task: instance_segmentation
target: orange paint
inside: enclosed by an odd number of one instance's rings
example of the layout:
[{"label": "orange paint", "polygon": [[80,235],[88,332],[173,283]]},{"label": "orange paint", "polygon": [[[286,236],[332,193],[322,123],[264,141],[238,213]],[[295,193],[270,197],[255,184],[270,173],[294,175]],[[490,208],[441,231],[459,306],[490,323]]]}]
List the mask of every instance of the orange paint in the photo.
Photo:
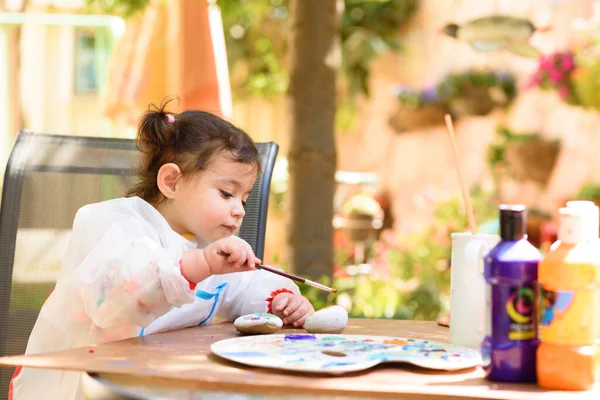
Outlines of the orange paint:
[{"label": "orange paint", "polygon": [[570,222],[582,216],[568,214],[564,210],[561,215],[561,241],[555,243],[539,266],[538,276],[542,289],[542,315],[540,328],[541,342],[537,351],[537,378],[540,386],[548,389],[569,390],[586,390],[592,387],[597,377],[600,358],[596,341],[600,334],[600,274],[600,242],[597,237],[597,232],[590,233],[588,238],[577,231],[585,228],[583,222],[577,225]]},{"label": "orange paint", "polygon": [[404,345],[408,344],[406,341],[397,339],[392,339],[394,340],[384,340],[383,342],[384,344],[397,345]]},{"label": "orange paint", "polygon": [[596,369],[599,360],[598,351],[595,345],[587,346],[567,346],[548,343],[542,343],[537,354],[537,375],[539,385],[545,388],[564,390],[586,390],[590,388],[594,385],[596,378]]}]

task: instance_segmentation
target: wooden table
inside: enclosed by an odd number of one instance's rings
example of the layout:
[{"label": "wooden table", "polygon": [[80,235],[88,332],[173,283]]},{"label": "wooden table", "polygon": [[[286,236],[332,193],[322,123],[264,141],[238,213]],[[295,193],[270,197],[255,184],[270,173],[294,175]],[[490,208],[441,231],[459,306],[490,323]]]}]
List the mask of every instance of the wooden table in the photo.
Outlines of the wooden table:
[{"label": "wooden table", "polygon": [[[35,355],[6,357],[0,358],[0,364],[56,369],[78,370],[96,374],[96,381],[147,394],[161,395],[168,398],[189,398],[193,393],[211,391],[294,397],[316,398],[322,396],[352,398],[356,397],[418,399],[444,398],[517,399],[521,400],[536,399],[600,399],[600,385],[587,392],[561,392],[542,389],[534,384],[509,384],[486,381],[481,367],[457,372],[443,372],[426,370],[399,364],[386,364],[361,372],[335,377],[320,375],[304,375],[244,366],[222,359],[210,353],[210,345],[216,341],[238,336],[230,322],[199,328],[194,328],[106,343],[96,346]],[[448,329],[433,322],[388,320],[351,319],[344,333],[418,338],[444,342],[448,342]],[[299,329],[283,329],[280,333],[306,332]]]}]

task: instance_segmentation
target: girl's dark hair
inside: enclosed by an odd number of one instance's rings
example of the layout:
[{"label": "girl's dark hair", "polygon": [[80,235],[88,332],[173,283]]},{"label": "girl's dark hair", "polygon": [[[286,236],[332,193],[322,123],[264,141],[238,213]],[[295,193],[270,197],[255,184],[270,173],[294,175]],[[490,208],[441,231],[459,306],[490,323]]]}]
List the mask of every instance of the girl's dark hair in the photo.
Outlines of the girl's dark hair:
[{"label": "girl's dark hair", "polygon": [[127,196],[138,196],[152,204],[157,204],[166,199],[157,186],[157,175],[161,166],[167,163],[174,163],[178,165],[182,172],[183,177],[206,170],[213,157],[222,152],[227,152],[233,161],[255,165],[257,173],[261,172],[258,152],[251,138],[242,130],[213,114],[202,111],[186,111],[180,114],[174,114],[166,112],[166,105],[176,98],[170,98],[164,100],[157,108],[153,103],[140,119],[137,133],[136,146],[141,153],[137,184],[128,192]]}]

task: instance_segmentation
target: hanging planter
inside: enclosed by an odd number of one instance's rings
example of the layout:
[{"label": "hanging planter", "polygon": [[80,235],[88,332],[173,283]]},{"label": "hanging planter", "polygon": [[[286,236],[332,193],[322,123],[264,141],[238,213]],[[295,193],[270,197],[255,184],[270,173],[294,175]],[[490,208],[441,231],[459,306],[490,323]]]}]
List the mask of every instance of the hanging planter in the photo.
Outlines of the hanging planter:
[{"label": "hanging planter", "polygon": [[510,176],[518,181],[533,181],[544,186],[547,184],[554,170],[560,151],[560,141],[545,139],[534,133],[515,133],[505,127],[499,127],[497,131],[500,139],[496,144],[490,145],[488,152],[488,161],[492,170],[505,169]]},{"label": "hanging planter", "polygon": [[421,90],[401,88],[396,91],[398,105],[389,122],[396,132],[404,132],[437,125],[443,125],[445,114],[449,113],[456,119],[468,116],[485,116],[498,107],[506,107],[511,103],[516,94],[516,85],[513,76],[504,72],[480,70],[470,70],[460,73],[453,73],[446,76],[435,86]]},{"label": "hanging planter", "polygon": [[410,131],[423,129],[429,127],[443,124],[444,116],[447,112],[445,108],[438,104],[430,104],[424,105],[414,108],[408,107],[400,104],[393,115],[389,120],[389,124],[397,133],[401,133]]},{"label": "hanging planter", "polygon": [[389,124],[397,133],[401,133],[414,130],[419,130],[424,128],[443,124],[444,120],[444,116],[448,111],[443,103],[439,101],[435,88],[431,88],[419,91],[405,88],[401,88],[396,91],[396,96],[398,104],[393,115],[389,120]]},{"label": "hanging planter", "polygon": [[516,85],[513,77],[507,73],[491,71],[469,70],[465,72],[450,74],[445,77],[438,85],[436,89],[440,98],[447,103],[449,110],[458,118],[468,116],[484,116],[490,113],[494,109],[498,107],[504,107],[510,104],[514,98],[516,93]]},{"label": "hanging planter", "polygon": [[539,138],[535,138],[531,140],[523,143],[514,143],[508,144],[505,151],[505,155],[509,173],[517,179],[522,181],[531,180],[546,186],[552,174],[560,149],[560,143],[557,141],[550,141]]},{"label": "hanging planter", "polygon": [[470,115],[477,116],[484,116],[490,113],[495,108],[495,104],[491,97],[487,88],[481,87],[473,87],[466,90],[464,94],[460,96],[457,96],[449,101],[448,107],[453,113],[459,117],[470,116]]},{"label": "hanging planter", "polygon": [[351,240],[355,242],[364,242],[376,239],[382,226],[383,211],[377,201],[372,196],[362,193],[354,196],[347,201],[342,208],[341,226],[348,234]]}]

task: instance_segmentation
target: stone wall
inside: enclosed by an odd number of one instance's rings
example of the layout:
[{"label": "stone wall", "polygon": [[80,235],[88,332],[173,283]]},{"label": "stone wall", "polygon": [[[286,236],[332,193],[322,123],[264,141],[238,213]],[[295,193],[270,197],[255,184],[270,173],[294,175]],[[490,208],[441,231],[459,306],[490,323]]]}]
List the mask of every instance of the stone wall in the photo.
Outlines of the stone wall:
[{"label": "stone wall", "polygon": [[[398,134],[387,123],[396,105],[392,92],[394,84],[422,88],[432,84],[448,73],[475,67],[486,67],[507,69],[518,77],[520,84],[537,68],[537,60],[520,58],[505,52],[488,54],[478,53],[468,45],[439,34],[438,29],[449,22],[463,23],[473,18],[495,13],[529,17],[537,26],[553,26],[550,31],[533,35],[532,43],[544,52],[565,49],[574,41],[573,19],[590,16],[592,1],[498,0],[494,1],[466,0],[422,0],[420,11],[404,34],[406,48],[402,54],[384,56],[375,63],[371,84],[372,97],[361,108],[360,117],[352,132],[338,136],[339,169],[377,172],[381,177],[381,187],[389,190],[393,198],[393,212],[401,229],[417,229],[431,212],[429,200],[446,197],[459,189],[448,137],[442,121],[440,125],[432,128]],[[458,147],[461,157],[460,166],[468,185],[488,182],[491,178],[485,159],[487,147],[494,138],[496,126],[501,122],[517,130],[537,130],[543,137],[562,138],[562,147],[557,166],[546,188],[530,183],[505,182],[502,189],[505,201],[523,203],[552,212],[580,189],[584,183],[600,180],[599,159],[596,155],[600,139],[598,131],[600,116],[596,113],[566,105],[552,93],[521,89],[518,97],[509,110],[498,110],[485,117],[461,119],[455,125]]]}]

